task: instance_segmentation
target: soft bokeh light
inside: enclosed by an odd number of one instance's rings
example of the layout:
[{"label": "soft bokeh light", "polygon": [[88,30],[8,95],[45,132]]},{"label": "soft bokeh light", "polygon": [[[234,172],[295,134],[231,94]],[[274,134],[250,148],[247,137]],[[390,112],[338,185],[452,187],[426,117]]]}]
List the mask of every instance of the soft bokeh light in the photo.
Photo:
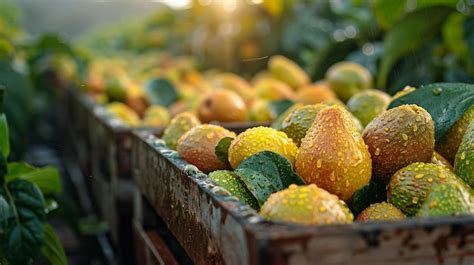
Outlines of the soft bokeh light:
[{"label": "soft bokeh light", "polygon": [[153,0],[151,1],[165,4],[174,9],[183,9],[190,8],[192,4],[192,1],[190,0]]}]

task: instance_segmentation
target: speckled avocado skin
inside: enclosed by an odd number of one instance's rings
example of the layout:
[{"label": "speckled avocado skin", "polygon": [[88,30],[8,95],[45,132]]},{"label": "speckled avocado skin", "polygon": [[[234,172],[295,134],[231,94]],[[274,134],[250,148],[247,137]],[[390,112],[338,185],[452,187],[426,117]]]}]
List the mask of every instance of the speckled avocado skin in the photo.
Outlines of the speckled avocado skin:
[{"label": "speckled avocado skin", "polygon": [[170,122],[170,123],[166,128],[163,134],[162,138],[165,142],[168,147],[175,150],[179,138],[185,133],[192,128],[200,124],[200,122],[195,115],[189,112],[183,112],[174,117]]},{"label": "speckled avocado skin", "polygon": [[454,163],[455,157],[464,135],[469,125],[474,119],[474,106],[471,106],[461,117],[446,133],[436,144],[436,150],[451,163]]},{"label": "speckled avocado skin", "polygon": [[226,169],[228,166],[217,158],[215,151],[215,147],[222,138],[227,137],[235,137],[235,133],[228,130],[220,126],[207,124],[199,125],[186,132],[178,141],[177,147],[177,151],[183,159],[197,167],[202,171],[206,173],[216,170],[222,169]]},{"label": "speckled avocado skin", "polygon": [[469,186],[474,187],[474,120],[469,126],[465,133],[455,158],[455,174],[465,181]]},{"label": "speckled avocado skin", "polygon": [[388,185],[387,194],[388,201],[398,208],[408,216],[412,216],[416,214],[427,197],[433,185],[441,183],[454,182],[462,184],[462,181],[449,170],[443,166],[437,165],[430,163],[414,163],[401,169],[392,176]]},{"label": "speckled avocado skin", "polygon": [[308,105],[297,109],[290,113],[283,121],[281,131],[285,133],[294,141],[297,146],[301,146],[301,141],[305,136],[308,130],[313,123],[319,111],[327,107],[326,105],[322,104],[318,104],[314,105]]},{"label": "speckled avocado skin", "polygon": [[368,146],[371,154],[373,165],[373,174],[376,179],[381,182],[387,182],[392,175],[398,170],[415,162],[429,162],[433,154],[435,141],[434,136],[434,123],[429,113],[422,108],[416,105],[403,105],[384,112],[367,125],[364,131],[363,136],[365,142]]},{"label": "speckled avocado skin", "polygon": [[331,106],[321,110],[317,116],[312,126],[308,131],[302,142],[297,154],[295,167],[297,174],[301,176],[307,184],[312,183],[338,196],[343,200],[347,202],[358,189],[369,183],[371,176],[371,161],[368,149],[349,114],[346,110],[339,106]]},{"label": "speckled avocado skin", "polygon": [[401,220],[406,218],[402,211],[401,211],[392,204],[385,202],[377,203],[371,205],[360,213],[357,217],[356,221],[362,222],[375,221]]},{"label": "speckled avocado skin", "polygon": [[292,184],[286,189],[272,194],[264,204],[261,209],[260,214],[268,220],[308,225],[327,224],[342,224],[353,222],[353,217],[346,205],[335,196],[313,184],[305,186],[299,186]]},{"label": "speckled avocado skin", "polygon": [[468,215],[473,213],[473,206],[472,195],[465,187],[465,186],[450,182],[450,183],[437,184],[433,186],[427,198],[416,215],[420,217],[434,217],[451,216]]}]

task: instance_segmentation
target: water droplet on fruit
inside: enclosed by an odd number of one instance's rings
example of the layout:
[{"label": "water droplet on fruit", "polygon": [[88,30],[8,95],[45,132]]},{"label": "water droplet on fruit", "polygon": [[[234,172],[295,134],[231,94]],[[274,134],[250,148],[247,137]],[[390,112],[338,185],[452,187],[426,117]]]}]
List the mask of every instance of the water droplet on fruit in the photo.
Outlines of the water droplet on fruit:
[{"label": "water droplet on fruit", "polygon": [[403,133],[401,135],[403,140],[407,141],[409,138],[407,134]]},{"label": "water droplet on fruit", "polygon": [[412,203],[415,204],[417,204],[419,200],[419,198],[417,197],[413,197],[412,199]]},{"label": "water droplet on fruit", "polygon": [[467,154],[463,151],[460,156],[460,159],[463,160],[465,159],[466,155]]},{"label": "water droplet on fruit", "polygon": [[443,91],[442,88],[436,87],[438,88],[434,88],[432,91],[432,92],[435,96],[439,96],[442,92]]},{"label": "water droplet on fruit", "polygon": [[323,160],[319,159],[317,161],[316,167],[317,165],[317,168],[321,168],[322,166],[322,161]]},{"label": "water droplet on fruit", "polygon": [[417,174],[416,176],[415,174],[415,179],[420,179],[424,177],[424,174]]},{"label": "water droplet on fruit", "polygon": [[377,156],[380,155],[380,148],[377,147],[375,151],[375,155]]}]

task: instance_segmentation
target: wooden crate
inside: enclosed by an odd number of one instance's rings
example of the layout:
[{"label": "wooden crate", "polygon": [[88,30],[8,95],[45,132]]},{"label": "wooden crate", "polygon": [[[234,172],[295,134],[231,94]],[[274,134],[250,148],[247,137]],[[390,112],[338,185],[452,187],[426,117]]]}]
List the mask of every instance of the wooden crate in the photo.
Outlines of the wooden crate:
[{"label": "wooden crate", "polygon": [[[129,128],[107,114],[104,107],[94,103],[91,99],[79,91],[72,89],[69,92],[67,102],[71,102],[68,110],[73,137],[73,141],[78,147],[80,156],[83,156],[88,166],[87,171],[89,185],[99,212],[110,228],[111,239],[117,249],[126,249],[130,247],[132,234],[131,230],[132,202],[133,193],[136,186],[133,181],[131,169],[131,162],[132,136],[134,131],[151,135],[161,135],[165,128]],[[268,123],[228,123],[220,125],[238,133],[248,128],[263,125],[268,125]]]},{"label": "wooden crate", "polygon": [[151,135],[136,133],[133,140],[132,160],[134,165],[133,175],[141,193],[161,217],[195,264],[320,264],[335,265],[344,264],[359,265],[400,264],[404,265],[439,264],[474,264],[474,217],[427,219],[410,219],[405,221],[389,222],[357,223],[346,225],[316,226],[302,226],[268,222],[264,220],[252,209],[242,204],[224,190],[208,180],[206,175],[184,161],[174,152],[164,147],[162,140]]}]

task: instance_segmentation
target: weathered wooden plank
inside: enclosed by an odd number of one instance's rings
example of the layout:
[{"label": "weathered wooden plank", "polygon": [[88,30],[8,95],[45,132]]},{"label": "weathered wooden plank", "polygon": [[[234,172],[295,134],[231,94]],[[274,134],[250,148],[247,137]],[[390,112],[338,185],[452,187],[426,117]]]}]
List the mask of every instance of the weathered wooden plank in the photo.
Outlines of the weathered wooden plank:
[{"label": "weathered wooden plank", "polygon": [[153,206],[158,215],[162,217],[169,228],[196,264],[325,264],[329,265],[346,264],[400,264],[404,265],[423,264],[473,264],[474,254],[474,217],[454,217],[434,219],[412,219],[394,222],[357,223],[349,225],[315,226],[301,226],[266,222],[254,211],[234,200],[224,191],[215,186],[193,166],[180,159],[177,153],[166,148],[162,141],[150,135],[135,133],[132,155],[134,166],[134,178],[141,192]]}]

